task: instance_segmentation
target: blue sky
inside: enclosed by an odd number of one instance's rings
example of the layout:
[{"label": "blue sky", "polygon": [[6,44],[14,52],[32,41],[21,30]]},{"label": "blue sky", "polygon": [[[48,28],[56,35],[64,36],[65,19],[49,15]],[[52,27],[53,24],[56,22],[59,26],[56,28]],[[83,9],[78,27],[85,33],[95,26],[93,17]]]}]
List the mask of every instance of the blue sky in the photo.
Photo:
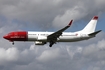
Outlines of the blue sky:
[{"label": "blue sky", "polygon": [[[105,23],[104,25],[105,20],[103,19],[105,19],[105,15],[103,13],[101,16],[100,15],[97,23],[96,30],[101,30],[105,32],[105,27],[104,29]],[[77,26],[77,28],[73,28],[72,26],[72,30],[77,31],[75,30],[79,30],[85,27],[86,25],[86,23],[87,25],[90,20],[86,21],[84,21],[81,19],[81,20],[76,22],[75,21],[76,25],[75,24],[73,25],[74,27]],[[90,19],[91,19],[91,18],[90,17]],[[82,24],[81,25],[81,23],[82,23]]]},{"label": "blue sky", "polygon": [[104,25],[105,21],[104,18],[105,20],[105,13],[101,16],[100,17],[97,25],[97,29],[100,29],[104,31],[105,33],[105,27],[104,29],[105,23]]}]

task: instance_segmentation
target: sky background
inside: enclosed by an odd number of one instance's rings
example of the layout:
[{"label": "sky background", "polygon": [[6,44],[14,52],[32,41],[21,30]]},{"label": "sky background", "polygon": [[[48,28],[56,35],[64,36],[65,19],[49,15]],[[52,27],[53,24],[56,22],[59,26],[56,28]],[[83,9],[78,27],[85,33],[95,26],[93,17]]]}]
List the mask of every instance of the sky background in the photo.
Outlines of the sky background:
[{"label": "sky background", "polygon": [[[57,0],[0,0],[0,70],[105,70],[105,0]],[[49,47],[48,44],[47,44],[43,46],[38,46],[33,43],[35,42],[15,42],[15,45],[12,45],[11,42],[8,41],[2,38],[3,36],[4,35],[12,31],[18,31],[22,30],[27,31],[56,31],[67,25],[72,18],[74,21],[72,25],[67,31],[69,31],[71,32],[83,29],[84,27],[95,15],[99,16],[99,20],[98,21],[96,30],[102,30],[96,37],[86,41],[77,42],[69,43],[60,43],[54,44],[52,48]]]}]

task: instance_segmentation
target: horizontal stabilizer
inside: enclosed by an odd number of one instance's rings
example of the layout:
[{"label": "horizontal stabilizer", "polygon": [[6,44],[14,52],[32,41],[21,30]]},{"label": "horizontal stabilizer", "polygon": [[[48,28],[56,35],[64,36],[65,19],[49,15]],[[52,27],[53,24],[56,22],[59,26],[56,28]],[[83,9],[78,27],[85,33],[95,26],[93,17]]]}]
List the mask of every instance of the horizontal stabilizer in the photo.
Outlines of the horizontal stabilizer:
[{"label": "horizontal stabilizer", "polygon": [[88,35],[90,36],[94,36],[103,30],[99,30],[99,31],[94,32]]}]

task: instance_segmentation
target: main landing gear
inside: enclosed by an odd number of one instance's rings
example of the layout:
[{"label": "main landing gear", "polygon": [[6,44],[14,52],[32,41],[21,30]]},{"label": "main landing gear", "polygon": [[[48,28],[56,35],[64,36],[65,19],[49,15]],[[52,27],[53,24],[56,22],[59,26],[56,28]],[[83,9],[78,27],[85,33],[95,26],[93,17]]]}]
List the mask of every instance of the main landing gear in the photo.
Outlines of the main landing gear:
[{"label": "main landing gear", "polygon": [[56,42],[50,41],[50,42],[49,47],[53,47],[51,46]]},{"label": "main landing gear", "polygon": [[52,47],[53,44],[50,44],[49,47]]}]

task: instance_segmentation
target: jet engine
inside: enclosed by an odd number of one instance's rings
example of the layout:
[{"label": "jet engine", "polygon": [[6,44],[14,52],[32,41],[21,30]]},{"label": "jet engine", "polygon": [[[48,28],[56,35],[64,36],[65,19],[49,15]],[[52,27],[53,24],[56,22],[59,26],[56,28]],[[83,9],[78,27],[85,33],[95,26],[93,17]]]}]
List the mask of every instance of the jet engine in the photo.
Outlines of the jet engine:
[{"label": "jet engine", "polygon": [[35,45],[43,45],[47,43],[45,42],[39,41],[35,41]]}]

